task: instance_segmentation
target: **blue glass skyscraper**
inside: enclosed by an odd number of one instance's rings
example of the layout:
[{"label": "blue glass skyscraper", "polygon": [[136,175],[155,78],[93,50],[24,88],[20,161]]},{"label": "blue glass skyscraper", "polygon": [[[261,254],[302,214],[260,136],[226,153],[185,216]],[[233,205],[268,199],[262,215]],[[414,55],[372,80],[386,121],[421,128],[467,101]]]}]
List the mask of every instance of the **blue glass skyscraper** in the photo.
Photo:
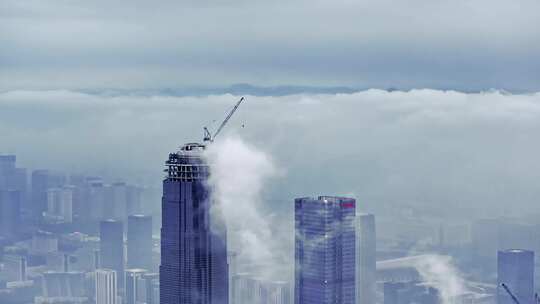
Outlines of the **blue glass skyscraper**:
[{"label": "blue glass skyscraper", "polygon": [[355,298],[356,230],[355,219],[356,201],[351,198],[322,196],[317,199],[311,198],[299,198],[295,200],[295,304],[355,304]]},{"label": "blue glass skyscraper", "polygon": [[227,258],[226,229],[222,218],[216,210],[210,210],[213,203],[207,183],[209,172],[209,167],[202,157],[205,146],[200,144],[186,144],[176,153],[169,154],[169,158],[166,162],[166,169],[167,175],[163,182],[161,245],[160,290],[160,304],[228,304],[228,269]]}]

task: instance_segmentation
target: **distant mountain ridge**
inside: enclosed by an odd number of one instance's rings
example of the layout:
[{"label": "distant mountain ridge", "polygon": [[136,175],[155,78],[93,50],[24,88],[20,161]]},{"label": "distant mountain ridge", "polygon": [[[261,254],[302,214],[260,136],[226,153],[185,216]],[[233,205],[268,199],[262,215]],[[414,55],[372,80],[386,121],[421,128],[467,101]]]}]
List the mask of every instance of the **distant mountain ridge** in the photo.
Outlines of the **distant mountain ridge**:
[{"label": "distant mountain ridge", "polygon": [[[388,88],[368,87],[330,86],[303,86],[291,85],[269,86],[259,86],[248,84],[233,84],[233,85],[221,87],[200,87],[192,86],[169,88],[143,89],[117,89],[113,88],[95,89],[88,89],[74,90],[82,93],[104,96],[172,96],[177,97],[219,95],[227,94],[238,95],[265,96],[283,96],[299,94],[349,94],[370,89],[378,89],[390,92],[397,91],[408,91],[414,89],[424,89],[422,88],[398,88],[392,87]],[[496,91],[505,94],[522,93],[524,92],[514,92],[501,89],[473,90],[466,90],[451,88],[425,88],[436,90],[451,90],[466,93],[472,93]]]},{"label": "distant mountain ridge", "polygon": [[266,96],[282,96],[298,94],[336,94],[341,93],[348,94],[368,89],[369,88],[357,88],[342,86],[337,86],[327,87],[286,85],[278,86],[257,86],[249,84],[234,84],[234,85],[223,87],[183,87],[155,89],[116,89],[112,88],[104,89],[90,89],[78,90],[79,92],[105,96],[120,96],[124,95],[145,96],[159,95],[170,96],[200,96],[228,94],[239,95]]}]

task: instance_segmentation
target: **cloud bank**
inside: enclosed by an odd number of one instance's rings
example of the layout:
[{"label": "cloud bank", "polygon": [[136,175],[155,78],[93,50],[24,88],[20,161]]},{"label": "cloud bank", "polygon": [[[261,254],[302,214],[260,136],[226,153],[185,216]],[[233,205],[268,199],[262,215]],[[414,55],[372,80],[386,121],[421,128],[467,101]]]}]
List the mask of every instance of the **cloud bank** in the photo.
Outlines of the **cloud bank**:
[{"label": "cloud bank", "polygon": [[[276,166],[285,170],[283,176],[270,180],[262,194],[273,202],[276,211],[289,208],[293,197],[322,194],[356,194],[361,211],[377,212],[394,204],[415,204],[431,208],[475,208],[482,213],[513,214],[525,210],[538,213],[540,169],[540,143],[536,140],[540,130],[540,94],[507,94],[496,91],[470,94],[453,91],[421,90],[390,92],[372,89],[351,94],[319,95],[295,95],[279,97],[247,97],[247,102],[242,105],[222,135],[234,134],[253,147],[271,156]],[[185,142],[202,140],[202,126],[216,128],[215,120],[220,121],[239,97],[228,95],[197,97],[143,96],[100,96],[67,91],[10,91],[0,94],[0,151],[17,153],[21,166],[33,168],[49,168],[72,172],[84,172],[127,179],[132,182],[160,185],[163,163],[169,153]]]}]

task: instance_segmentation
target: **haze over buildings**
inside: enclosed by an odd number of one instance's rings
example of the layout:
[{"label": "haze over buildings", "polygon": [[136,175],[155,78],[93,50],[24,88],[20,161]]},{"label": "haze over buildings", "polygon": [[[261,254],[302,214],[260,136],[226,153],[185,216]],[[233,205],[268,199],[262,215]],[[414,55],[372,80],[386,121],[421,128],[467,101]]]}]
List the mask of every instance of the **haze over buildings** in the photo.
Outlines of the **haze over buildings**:
[{"label": "haze over buildings", "polygon": [[[429,297],[451,301],[456,298],[487,302],[496,300],[497,273],[496,250],[522,248],[538,252],[537,211],[535,182],[537,142],[529,140],[537,132],[538,95],[506,95],[496,91],[474,94],[425,90],[405,92],[368,91],[343,95],[310,95],[275,97],[250,97],[248,106],[239,110],[222,137],[204,155],[215,165],[215,179],[209,181],[222,205],[228,228],[230,249],[236,252],[235,271],[228,282],[230,292],[251,281],[259,297],[293,301],[294,274],[293,209],[290,198],[318,191],[356,197],[358,212],[372,212],[377,216],[376,257],[378,261],[436,252],[453,258],[427,258],[408,267],[376,270],[376,283],[370,282],[377,304],[384,301],[383,283],[405,278],[402,290],[410,298]],[[65,252],[69,253],[69,269],[85,272],[85,298],[95,300],[92,274],[96,267],[108,267],[100,249],[99,222],[110,216],[122,222],[123,232],[116,237],[116,252],[126,250],[123,268],[156,268],[161,264],[157,228],[161,226],[160,190],[155,184],[163,179],[161,157],[175,151],[168,135],[156,126],[130,123],[135,117],[163,122],[173,128],[200,134],[198,119],[187,117],[182,121],[160,111],[186,111],[190,108],[200,115],[226,110],[235,98],[224,96],[194,98],[155,97],[150,107],[146,96],[103,97],[70,93],[42,92],[40,102],[31,102],[36,93],[3,93],[4,105],[11,111],[21,111],[25,103],[39,108],[53,103],[45,99],[55,95],[61,99],[73,97],[71,115],[82,118],[84,106],[95,111],[72,128],[50,132],[54,126],[47,122],[24,127],[5,118],[0,123],[35,134],[36,142],[24,142],[7,132],[5,143],[17,148],[22,157],[6,156],[2,176],[9,176],[9,191],[21,192],[20,220],[27,224],[16,227],[22,238],[5,242],[2,275],[9,282],[19,282],[4,290],[12,297],[44,297],[38,278],[47,271],[62,272]],[[91,136],[105,131],[95,124],[96,120],[120,125],[114,137],[104,137],[91,148],[95,157],[75,146],[65,145],[64,137],[81,144],[73,130]],[[143,230],[130,235],[129,219],[140,212],[153,215],[153,236],[149,239],[148,224],[135,226]],[[137,298],[159,299],[159,277],[146,281]],[[146,265],[129,265],[134,247],[142,247],[137,252]],[[117,153],[119,146],[131,145],[132,140],[139,148],[128,155]],[[20,273],[21,257],[27,258],[29,271],[24,280]],[[125,301],[125,285],[117,278],[117,295]],[[321,119],[340,119],[342,123],[319,127]],[[82,158],[89,158],[74,174],[69,170]],[[324,147],[307,153],[306,147],[319,147],[319,138],[327,139]],[[371,240],[360,232],[355,247]],[[40,160],[33,157],[32,149],[41,149],[45,154]],[[242,295],[235,293],[230,299],[250,299],[255,294]],[[61,147],[54,151],[47,145],[40,145],[42,139]],[[120,172],[127,182],[119,182],[114,172]],[[51,109],[41,108],[44,115],[54,115]],[[312,167],[313,162],[319,164],[325,174]],[[99,157],[103,151],[114,162]],[[509,126],[521,135],[517,140]],[[505,185],[485,191],[489,185]],[[506,163],[518,164],[509,171]],[[149,135],[142,139],[132,133]],[[495,104],[499,112],[489,110]],[[132,113],[121,115],[127,108]],[[512,206],[506,203],[512,196]]]}]

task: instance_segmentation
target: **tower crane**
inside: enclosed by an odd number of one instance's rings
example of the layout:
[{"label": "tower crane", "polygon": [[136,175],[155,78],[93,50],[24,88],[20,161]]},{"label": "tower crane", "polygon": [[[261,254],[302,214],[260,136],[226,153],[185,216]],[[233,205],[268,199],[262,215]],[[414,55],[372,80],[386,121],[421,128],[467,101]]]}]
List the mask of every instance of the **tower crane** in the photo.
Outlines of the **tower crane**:
[{"label": "tower crane", "polygon": [[233,108],[228,114],[224,120],[213,135],[210,132],[207,127],[204,127],[204,136],[203,141],[206,142],[213,142],[216,137],[221,131],[226,124],[227,124],[229,120],[244,100],[244,97],[241,97],[239,101],[237,102]]},{"label": "tower crane", "polygon": [[505,283],[501,283],[501,285],[509,295],[515,303],[516,304],[521,304],[518,300],[510,290],[506,284]]}]

